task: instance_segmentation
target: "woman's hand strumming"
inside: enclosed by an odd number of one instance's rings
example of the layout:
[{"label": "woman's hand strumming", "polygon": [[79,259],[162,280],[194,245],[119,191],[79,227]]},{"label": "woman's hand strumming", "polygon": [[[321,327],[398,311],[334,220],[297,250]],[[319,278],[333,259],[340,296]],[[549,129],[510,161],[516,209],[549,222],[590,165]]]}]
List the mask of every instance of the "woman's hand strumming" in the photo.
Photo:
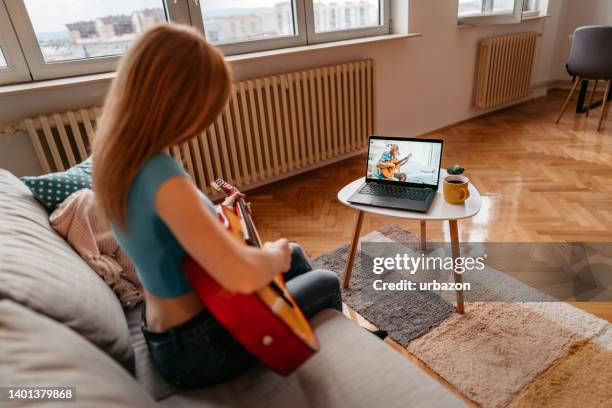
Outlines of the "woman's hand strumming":
[{"label": "woman's hand strumming", "polygon": [[287,239],[282,238],[278,240],[273,242],[266,242],[263,247],[264,251],[265,251],[271,255],[272,269],[277,270],[281,273],[286,273],[290,268],[291,264],[291,260],[292,250],[289,244]]}]

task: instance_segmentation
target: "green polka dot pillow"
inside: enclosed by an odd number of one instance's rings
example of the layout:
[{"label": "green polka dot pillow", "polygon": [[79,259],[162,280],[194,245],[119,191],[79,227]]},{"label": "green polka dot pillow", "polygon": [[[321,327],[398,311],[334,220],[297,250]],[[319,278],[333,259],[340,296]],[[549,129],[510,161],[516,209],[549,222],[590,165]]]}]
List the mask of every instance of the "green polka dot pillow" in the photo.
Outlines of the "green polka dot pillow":
[{"label": "green polka dot pillow", "polygon": [[85,188],[92,189],[92,183],[91,171],[92,165],[92,159],[90,156],[87,160],[63,172],[52,173],[35,177],[22,177],[21,180],[31,191],[34,197],[51,212],[55,210],[66,198],[74,192]]}]

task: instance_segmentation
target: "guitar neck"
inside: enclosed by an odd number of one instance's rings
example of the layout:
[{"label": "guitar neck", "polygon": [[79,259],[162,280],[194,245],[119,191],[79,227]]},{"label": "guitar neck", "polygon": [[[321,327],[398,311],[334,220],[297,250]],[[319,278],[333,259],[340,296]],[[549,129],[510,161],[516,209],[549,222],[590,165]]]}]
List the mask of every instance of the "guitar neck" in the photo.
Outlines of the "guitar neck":
[{"label": "guitar neck", "polygon": [[399,166],[405,164],[410,158],[410,156],[409,156],[399,161],[397,165]]},{"label": "guitar neck", "polygon": [[237,203],[240,212],[240,216],[242,219],[246,228],[252,245],[257,247],[261,247],[262,243],[251,217],[246,205],[244,199],[239,199]]}]

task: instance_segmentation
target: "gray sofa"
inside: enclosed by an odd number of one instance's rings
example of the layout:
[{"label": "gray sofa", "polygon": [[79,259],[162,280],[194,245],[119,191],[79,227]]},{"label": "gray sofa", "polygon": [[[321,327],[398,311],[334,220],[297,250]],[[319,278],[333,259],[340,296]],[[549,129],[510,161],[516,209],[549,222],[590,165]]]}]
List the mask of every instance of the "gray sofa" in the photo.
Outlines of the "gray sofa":
[{"label": "gray sofa", "polygon": [[132,407],[162,406],[167,407],[228,407],[232,406],[267,407],[366,407],[382,405],[389,407],[445,407],[464,406],[463,402],[388,346],[334,310],[321,313],[312,321],[323,348],[297,372],[286,378],[280,377],[261,366],[226,384],[203,390],[183,391],[175,389],[161,379],[152,366],[144,340],[139,330],[140,312],[138,308],[125,312],[110,289],[50,227],[46,210],[35,201],[27,188],[8,171],[0,170],[0,386],[68,386],[76,388],[77,406]]}]

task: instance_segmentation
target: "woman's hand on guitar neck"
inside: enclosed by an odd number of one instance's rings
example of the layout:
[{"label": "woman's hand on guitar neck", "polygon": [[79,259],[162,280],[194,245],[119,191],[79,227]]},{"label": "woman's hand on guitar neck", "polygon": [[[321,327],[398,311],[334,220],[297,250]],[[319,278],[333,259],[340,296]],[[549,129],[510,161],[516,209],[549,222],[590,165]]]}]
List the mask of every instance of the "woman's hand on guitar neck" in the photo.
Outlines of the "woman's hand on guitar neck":
[{"label": "woman's hand on guitar neck", "polygon": [[[245,195],[241,192],[237,192],[226,198],[225,199],[222,203],[223,206],[230,209],[235,212],[235,207],[239,199],[244,199]],[[251,213],[251,207],[250,203],[246,203],[246,207],[248,212]]]}]

